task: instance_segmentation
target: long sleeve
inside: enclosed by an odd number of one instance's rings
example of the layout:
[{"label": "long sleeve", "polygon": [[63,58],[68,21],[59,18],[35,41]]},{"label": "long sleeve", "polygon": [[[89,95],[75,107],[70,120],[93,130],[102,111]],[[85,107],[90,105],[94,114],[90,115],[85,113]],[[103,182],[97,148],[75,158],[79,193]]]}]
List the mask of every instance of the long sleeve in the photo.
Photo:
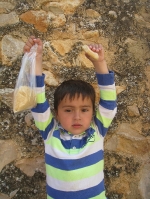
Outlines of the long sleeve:
[{"label": "long sleeve", "polygon": [[46,140],[50,131],[51,132],[52,128],[53,130],[54,124],[54,119],[52,114],[50,108],[48,101],[46,100],[45,93],[45,89],[44,80],[45,76],[43,75],[41,76],[36,76],[36,81],[37,85],[36,90],[37,106],[36,107],[31,109],[32,114],[35,121],[35,124],[36,126],[39,130],[44,140]]},{"label": "long sleeve", "polygon": [[117,111],[116,100],[116,90],[114,80],[114,74],[111,70],[109,73],[110,74],[96,74],[99,87],[100,91],[100,99],[97,111],[94,119],[95,123],[97,126],[100,133],[103,137],[106,135],[108,128],[110,125]]}]

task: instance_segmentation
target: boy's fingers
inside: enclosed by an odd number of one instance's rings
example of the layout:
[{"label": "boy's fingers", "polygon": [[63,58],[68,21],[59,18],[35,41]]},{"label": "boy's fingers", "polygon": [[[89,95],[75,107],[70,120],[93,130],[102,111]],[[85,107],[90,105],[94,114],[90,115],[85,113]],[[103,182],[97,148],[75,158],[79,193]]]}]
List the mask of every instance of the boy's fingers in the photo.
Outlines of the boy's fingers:
[{"label": "boy's fingers", "polygon": [[98,46],[97,44],[90,44],[89,47],[92,51],[97,52]]},{"label": "boy's fingers", "polygon": [[42,46],[42,42],[41,39],[37,38],[36,40],[36,38],[32,40],[40,46]]},{"label": "boy's fingers", "polygon": [[24,52],[30,52],[31,47],[36,43],[37,44],[38,44],[40,50],[42,50],[42,40],[38,39],[40,38],[35,38],[35,36],[32,36],[28,38],[28,40],[25,45],[23,49]]},{"label": "boy's fingers", "polygon": [[32,47],[30,47],[26,45],[25,45],[23,49],[24,52],[29,52],[31,48]]},{"label": "boy's fingers", "polygon": [[32,37],[30,37],[27,42],[28,44],[31,43],[29,44],[34,45],[34,38]]},{"label": "boy's fingers", "polygon": [[32,35],[32,36],[29,37],[32,39],[34,39],[36,37]]},{"label": "boy's fingers", "polygon": [[26,47],[27,46],[31,48],[34,44],[34,42],[27,41],[26,43]]},{"label": "boy's fingers", "polygon": [[27,52],[25,51],[29,52],[32,46],[32,44],[28,41],[27,41],[24,47],[24,51]]},{"label": "boy's fingers", "polygon": [[90,43],[89,48],[93,49],[94,45],[92,43],[91,45]]},{"label": "boy's fingers", "polygon": [[101,49],[103,48],[101,44],[98,44],[98,45],[99,50],[103,50]]},{"label": "boy's fingers", "polygon": [[102,45],[100,44],[90,44],[89,47],[90,49],[97,52],[102,49]]},{"label": "boy's fingers", "polygon": [[31,48],[34,44],[34,38],[36,37],[32,36],[28,38],[27,42],[26,42],[24,47],[23,50],[25,52],[29,52]]}]

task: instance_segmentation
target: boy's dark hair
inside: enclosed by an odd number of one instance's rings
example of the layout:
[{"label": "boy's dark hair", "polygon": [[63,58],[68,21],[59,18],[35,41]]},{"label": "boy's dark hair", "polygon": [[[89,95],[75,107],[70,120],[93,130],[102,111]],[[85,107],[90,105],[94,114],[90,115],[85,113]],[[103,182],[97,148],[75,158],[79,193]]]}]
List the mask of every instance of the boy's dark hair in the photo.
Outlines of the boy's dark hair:
[{"label": "boy's dark hair", "polygon": [[93,112],[95,109],[95,91],[92,85],[84,81],[80,80],[71,80],[73,79],[65,81],[62,84],[57,87],[54,93],[54,110],[57,111],[59,103],[63,100],[64,97],[68,95],[70,99],[71,100],[75,98],[75,96],[76,94],[78,98],[79,97],[81,93],[81,95],[83,99],[86,97],[90,98],[92,102],[93,108]]}]

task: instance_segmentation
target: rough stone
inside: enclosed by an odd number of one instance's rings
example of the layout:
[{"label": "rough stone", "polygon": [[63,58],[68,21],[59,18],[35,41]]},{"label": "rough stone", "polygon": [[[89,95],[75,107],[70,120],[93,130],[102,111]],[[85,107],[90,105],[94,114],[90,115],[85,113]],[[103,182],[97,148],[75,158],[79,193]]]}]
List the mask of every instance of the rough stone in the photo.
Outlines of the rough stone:
[{"label": "rough stone", "polygon": [[14,12],[12,12],[8,14],[0,14],[0,27],[4,27],[9,25],[13,25],[19,23],[19,19],[18,15]]},{"label": "rough stone", "polygon": [[58,82],[59,83],[57,79],[55,77],[53,73],[49,71],[43,70],[43,72],[45,75],[45,83],[50,86],[58,86]]},{"label": "rough stone", "polygon": [[42,68],[45,70],[49,70],[53,67],[52,66],[51,62],[45,61],[42,63]]},{"label": "rough stone", "polygon": [[43,156],[41,157],[40,155],[39,157],[31,158],[25,158],[18,161],[17,161],[15,165],[21,170],[28,176],[33,176],[35,172],[36,171],[40,171],[45,174],[45,164]]},{"label": "rough stone", "polygon": [[48,61],[53,65],[54,64],[60,65],[61,63],[61,62],[58,58],[57,54],[53,51],[51,45],[49,44],[51,43],[47,41],[46,43],[45,41],[43,45],[44,49],[44,53],[43,58],[44,56],[43,61],[45,58],[46,60],[48,55]]},{"label": "rough stone", "polygon": [[133,116],[140,116],[140,114],[138,108],[136,104],[131,105],[133,106],[129,106],[127,107],[128,113],[128,115],[132,117]]},{"label": "rough stone", "polygon": [[135,14],[135,19],[139,25],[143,27],[148,27],[146,28],[150,29],[150,22],[145,20],[146,19],[142,18],[144,17],[137,14]]},{"label": "rough stone", "polygon": [[147,87],[149,90],[150,92],[150,65],[149,65],[145,68],[145,72],[147,79],[146,83]]},{"label": "rough stone", "polygon": [[6,89],[0,89],[0,91],[1,101],[7,105],[8,107],[12,108],[13,106],[13,102],[12,98],[13,100],[13,95],[14,89],[8,88],[4,88]]},{"label": "rough stone", "polygon": [[11,199],[8,195],[1,193],[0,194],[0,199]]},{"label": "rough stone", "polygon": [[[64,14],[59,14],[58,16],[56,15],[52,21],[52,25],[54,28],[58,28],[65,25],[66,21],[66,18]],[[51,23],[51,22],[50,21],[50,23]]]},{"label": "rough stone", "polygon": [[33,117],[31,113],[28,113],[25,117],[25,121],[27,125],[27,126],[31,126],[32,125],[32,121],[30,121],[34,118]]},{"label": "rough stone", "polygon": [[82,67],[93,68],[93,63],[92,65],[91,61],[89,61],[86,57],[84,52],[83,52],[79,54],[76,60],[74,60],[74,65],[81,66]]},{"label": "rough stone", "polygon": [[96,18],[96,20],[99,16],[100,18],[100,14],[96,11],[92,9],[87,9],[86,12],[86,17],[91,18]]},{"label": "rough stone", "polygon": [[15,196],[19,189],[17,189],[13,191],[10,193],[10,198],[13,198]]},{"label": "rough stone", "polygon": [[2,63],[7,65],[9,66],[15,61],[16,61],[19,56],[22,55],[23,50],[24,42],[21,41],[15,38],[10,35],[5,35],[2,40],[1,49],[2,47]]},{"label": "rough stone", "polygon": [[58,53],[62,56],[63,56],[70,51],[72,46],[73,46],[74,42],[71,40],[55,40],[51,42],[51,44]]},{"label": "rough stone", "polygon": [[43,7],[43,9],[48,11],[48,10],[52,11],[56,13],[62,12],[62,10],[64,14],[67,15],[73,14],[77,8],[78,7],[85,1],[83,0],[75,0],[77,1],[63,0],[65,1],[50,2],[46,3]]},{"label": "rough stone", "polygon": [[120,124],[115,135],[114,135],[109,139],[107,141],[105,146],[107,150],[111,150],[113,151],[120,152],[140,158],[148,158],[150,152],[150,148],[148,142],[148,140],[137,131],[133,126],[133,125],[127,123],[123,123],[121,124]]},{"label": "rough stone", "polygon": [[150,197],[150,188],[149,190],[150,184],[150,171],[149,173],[150,166],[150,162],[146,163],[145,164],[141,171],[141,178],[139,184],[139,189],[141,193],[141,195],[142,195],[144,199],[149,199]]},{"label": "rough stone", "polygon": [[116,91],[117,95],[122,92],[126,89],[126,86],[116,86]]},{"label": "rough stone", "polygon": [[4,166],[17,159],[18,157],[19,159],[20,154],[19,149],[15,142],[11,140],[0,140],[0,149],[1,147],[0,154],[0,172],[4,167]]},{"label": "rough stone", "polygon": [[68,39],[69,39],[73,40],[78,38],[78,34],[76,32],[76,25],[72,23],[68,25],[66,30],[64,31],[58,29],[54,29],[51,35],[47,37],[51,40],[55,40],[60,39],[60,40],[65,39],[63,40]]},{"label": "rough stone", "polygon": [[117,19],[117,13],[114,11],[109,11],[109,13],[107,14],[111,15],[109,16],[115,19]]},{"label": "rough stone", "polygon": [[125,40],[125,44],[127,44],[129,51],[129,53],[133,55],[136,59],[141,61],[142,62],[145,60],[143,59],[148,59],[150,58],[149,49],[147,42],[140,40],[136,40],[129,38],[128,38]]},{"label": "rough stone", "polygon": [[36,29],[42,32],[46,32],[49,24],[48,16],[49,17],[45,11],[38,11],[30,10],[32,11],[27,11],[27,12],[22,14],[21,16],[20,14],[20,19],[27,23],[32,24],[34,25]]},{"label": "rough stone", "polygon": [[99,34],[98,30],[93,30],[95,31],[91,30],[93,31],[87,31],[84,33],[83,34],[83,38],[88,41],[94,41],[92,42],[96,41],[95,42],[99,39]]},{"label": "rough stone", "polygon": [[15,5],[9,2],[0,2],[0,14],[5,13],[5,14],[8,13],[14,9]]},{"label": "rough stone", "polygon": [[45,4],[42,6],[42,8],[43,10],[52,12],[53,13],[56,15],[60,14],[64,14],[64,12],[62,8],[61,9],[61,5],[60,2],[49,2]]}]

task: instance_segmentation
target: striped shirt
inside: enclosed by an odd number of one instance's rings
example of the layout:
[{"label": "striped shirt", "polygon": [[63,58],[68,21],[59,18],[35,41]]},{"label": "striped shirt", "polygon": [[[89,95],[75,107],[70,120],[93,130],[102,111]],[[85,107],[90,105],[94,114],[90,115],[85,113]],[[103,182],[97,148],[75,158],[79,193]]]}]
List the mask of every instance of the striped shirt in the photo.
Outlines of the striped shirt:
[{"label": "striped shirt", "polygon": [[110,71],[109,74],[96,74],[98,83],[100,90],[100,100],[99,105],[92,123],[90,127],[86,131],[79,135],[74,135],[69,133],[64,129],[58,125],[51,112],[48,101],[46,100],[45,95],[44,75],[36,77],[37,85],[37,106],[31,110],[35,121],[35,123],[41,134],[44,140],[45,150],[46,174],[46,179],[47,199],[106,199],[105,193],[104,180],[104,147],[103,149],[104,138],[109,127],[116,113],[116,93],[114,79],[114,73]]}]

